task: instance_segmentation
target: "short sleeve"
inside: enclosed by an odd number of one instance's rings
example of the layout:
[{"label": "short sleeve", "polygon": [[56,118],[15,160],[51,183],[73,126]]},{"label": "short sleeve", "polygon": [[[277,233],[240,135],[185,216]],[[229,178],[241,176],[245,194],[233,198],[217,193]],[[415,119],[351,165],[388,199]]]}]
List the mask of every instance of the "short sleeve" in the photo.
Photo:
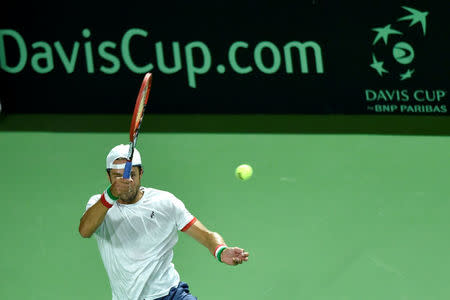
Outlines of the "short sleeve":
[{"label": "short sleeve", "polygon": [[[97,195],[92,196],[89,200],[86,206],[86,211],[96,203],[97,203],[101,196],[101,194],[97,194]],[[94,233],[94,235],[99,236],[99,235],[101,232],[101,228],[103,228],[103,221]]]},{"label": "short sleeve", "polygon": [[173,195],[171,195],[170,199],[171,203],[172,215],[174,217],[176,226],[178,230],[180,230],[184,231],[188,229],[196,220],[196,219],[186,208],[183,202],[177,198]]},{"label": "short sleeve", "polygon": [[86,211],[96,203],[100,199],[101,195],[102,194],[98,194],[93,196],[89,199],[89,200],[86,206],[85,212]]}]

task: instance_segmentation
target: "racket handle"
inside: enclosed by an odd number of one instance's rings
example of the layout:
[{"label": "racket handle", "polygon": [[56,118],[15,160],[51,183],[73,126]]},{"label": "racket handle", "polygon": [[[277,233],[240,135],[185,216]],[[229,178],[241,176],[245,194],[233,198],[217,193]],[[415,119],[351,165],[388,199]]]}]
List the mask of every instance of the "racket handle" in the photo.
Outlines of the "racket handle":
[{"label": "racket handle", "polygon": [[125,167],[123,175],[124,180],[125,179],[129,179],[130,177],[130,175],[132,167],[132,161],[127,161]]}]

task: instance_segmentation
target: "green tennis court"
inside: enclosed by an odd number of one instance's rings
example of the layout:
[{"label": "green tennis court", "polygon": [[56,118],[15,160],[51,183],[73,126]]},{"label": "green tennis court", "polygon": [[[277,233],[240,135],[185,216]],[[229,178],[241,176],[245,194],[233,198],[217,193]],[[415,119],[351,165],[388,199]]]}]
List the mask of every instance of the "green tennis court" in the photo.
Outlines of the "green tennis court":
[{"label": "green tennis court", "polygon": [[[345,134],[155,133],[143,132],[138,143],[145,170],[142,184],[172,192],[209,228],[222,234],[229,245],[241,246],[251,253],[249,263],[236,267],[221,265],[200,245],[183,233],[175,250],[175,264],[182,278],[190,284],[192,293],[201,299],[218,300],[241,299],[349,299],[353,300],[370,299],[450,299],[450,256],[448,179],[450,144],[448,137]],[[111,299],[109,283],[94,238],[82,239],[78,232],[78,223],[90,195],[103,191],[107,183],[104,167],[106,154],[113,145],[127,141],[127,133],[72,133],[1,131],[0,139],[2,161],[0,188],[2,192],[2,218],[0,272],[0,299]],[[234,168],[241,163],[250,163],[254,169],[254,177],[244,183],[234,177]]]}]

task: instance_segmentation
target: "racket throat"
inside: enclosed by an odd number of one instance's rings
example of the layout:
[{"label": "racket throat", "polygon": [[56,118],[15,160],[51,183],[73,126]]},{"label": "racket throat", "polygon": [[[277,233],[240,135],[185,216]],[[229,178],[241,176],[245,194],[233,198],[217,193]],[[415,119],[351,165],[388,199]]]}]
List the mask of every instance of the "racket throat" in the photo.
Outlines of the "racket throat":
[{"label": "racket throat", "polygon": [[131,142],[130,141],[128,155],[127,154],[127,159],[130,163],[132,161],[134,152],[134,144]]}]

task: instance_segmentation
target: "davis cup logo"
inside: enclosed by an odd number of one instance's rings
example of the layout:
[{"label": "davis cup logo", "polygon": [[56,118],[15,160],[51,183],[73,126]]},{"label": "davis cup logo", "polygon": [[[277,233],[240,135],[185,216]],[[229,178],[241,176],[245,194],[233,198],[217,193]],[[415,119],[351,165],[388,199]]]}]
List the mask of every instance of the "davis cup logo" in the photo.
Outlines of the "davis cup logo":
[{"label": "davis cup logo", "polygon": [[[421,85],[416,87],[416,82],[407,83],[420,72],[424,78],[426,57],[422,57],[424,46],[419,44],[427,34],[427,19],[429,12],[406,6],[401,6],[403,14],[398,16],[395,21],[371,29],[374,33],[372,43],[371,59],[369,65],[375,79],[386,79],[391,82],[387,88],[365,88],[364,93],[367,111],[377,113],[430,114],[448,114],[447,90],[440,87],[428,87]],[[393,86],[392,82],[398,82]]]},{"label": "davis cup logo", "polygon": [[[429,13],[426,11],[422,11],[406,6],[401,7],[410,14],[406,15],[397,19],[395,24],[388,24],[383,27],[372,28],[372,31],[377,33],[372,43],[372,46],[377,49],[372,52],[372,60],[370,67],[375,70],[380,77],[386,77],[390,75],[391,77],[396,78],[402,81],[412,78],[415,71],[414,67],[415,53],[414,49],[410,42],[405,41],[408,35],[409,31],[412,27],[420,26],[425,37],[426,33],[426,19]],[[409,22],[409,27],[404,32],[399,30],[400,28],[404,27],[404,22]],[[394,37],[402,39],[401,41],[393,42]],[[387,53],[391,53],[393,57],[386,57]],[[391,51],[385,51],[388,47],[392,47]],[[390,66],[385,62],[390,59]],[[379,46],[379,44],[383,44],[385,48]]]}]

